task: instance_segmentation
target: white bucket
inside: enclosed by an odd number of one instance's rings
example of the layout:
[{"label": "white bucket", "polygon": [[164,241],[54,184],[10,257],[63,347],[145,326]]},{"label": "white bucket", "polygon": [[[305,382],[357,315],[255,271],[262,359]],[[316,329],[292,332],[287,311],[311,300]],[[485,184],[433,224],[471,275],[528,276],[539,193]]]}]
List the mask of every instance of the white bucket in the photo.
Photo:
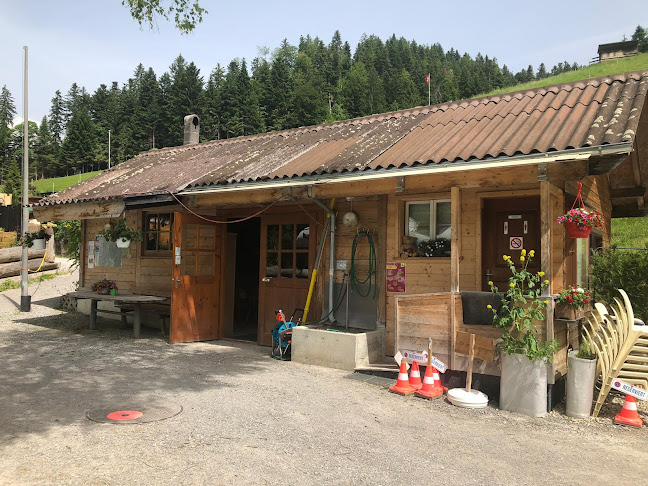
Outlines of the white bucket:
[{"label": "white bucket", "polygon": [[568,365],[566,391],[566,415],[575,418],[589,418],[592,405],[596,372],[596,359],[582,359],[576,357],[577,351],[571,351],[568,356]]},{"label": "white bucket", "polygon": [[121,238],[116,240],[116,244],[118,248],[128,248],[130,245],[131,241],[128,239],[125,238]]},{"label": "white bucket", "polygon": [[547,415],[547,368],[545,360],[539,360],[531,361],[526,355],[518,354],[507,355],[502,353],[499,409],[520,413],[534,417],[543,417]]},{"label": "white bucket", "polygon": [[46,246],[46,240],[43,238],[39,239],[36,239],[32,240],[32,244],[31,248],[35,250],[45,250]]}]

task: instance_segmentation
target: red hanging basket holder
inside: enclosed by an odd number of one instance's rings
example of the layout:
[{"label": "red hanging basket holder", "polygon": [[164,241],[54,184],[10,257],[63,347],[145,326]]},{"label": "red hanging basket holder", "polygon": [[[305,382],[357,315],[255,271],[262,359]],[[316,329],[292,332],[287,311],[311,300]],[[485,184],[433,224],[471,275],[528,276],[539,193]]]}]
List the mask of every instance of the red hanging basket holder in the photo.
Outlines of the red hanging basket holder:
[{"label": "red hanging basket holder", "polygon": [[572,238],[586,238],[590,235],[591,231],[591,227],[587,226],[582,226],[577,223],[569,221],[565,221],[565,225],[568,235]]},{"label": "red hanging basket holder", "polygon": [[576,199],[573,204],[571,209],[564,215],[558,218],[558,222],[565,225],[568,235],[573,238],[588,238],[593,227],[601,227],[605,225],[605,221],[603,217],[600,213],[586,209],[581,193],[582,183],[578,182],[578,191]]}]

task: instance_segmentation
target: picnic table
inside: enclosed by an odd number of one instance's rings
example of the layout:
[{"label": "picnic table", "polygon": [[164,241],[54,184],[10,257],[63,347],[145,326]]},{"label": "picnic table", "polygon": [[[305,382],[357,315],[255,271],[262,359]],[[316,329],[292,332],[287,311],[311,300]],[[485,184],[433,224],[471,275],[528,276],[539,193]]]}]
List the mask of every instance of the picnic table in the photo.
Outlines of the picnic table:
[{"label": "picnic table", "polygon": [[[95,329],[97,320],[97,305],[98,301],[110,301],[125,305],[133,305],[134,325],[133,334],[135,339],[140,337],[141,321],[141,304],[162,303],[168,302],[168,298],[148,295],[130,294],[120,294],[114,295],[97,293],[90,290],[81,290],[68,293],[67,296],[79,299],[91,299],[90,322],[90,329]],[[122,322],[126,323],[126,310],[122,307],[119,313],[122,317]],[[115,313],[115,311],[102,310],[99,312]]]}]

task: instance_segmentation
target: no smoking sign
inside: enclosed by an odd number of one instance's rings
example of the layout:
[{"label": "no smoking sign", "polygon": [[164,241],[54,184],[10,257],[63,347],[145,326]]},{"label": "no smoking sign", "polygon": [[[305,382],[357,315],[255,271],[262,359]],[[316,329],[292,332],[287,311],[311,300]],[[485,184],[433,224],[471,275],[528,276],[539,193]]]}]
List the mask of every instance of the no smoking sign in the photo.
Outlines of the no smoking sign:
[{"label": "no smoking sign", "polygon": [[509,249],[512,250],[521,250],[523,247],[523,237],[510,237],[509,240]]}]

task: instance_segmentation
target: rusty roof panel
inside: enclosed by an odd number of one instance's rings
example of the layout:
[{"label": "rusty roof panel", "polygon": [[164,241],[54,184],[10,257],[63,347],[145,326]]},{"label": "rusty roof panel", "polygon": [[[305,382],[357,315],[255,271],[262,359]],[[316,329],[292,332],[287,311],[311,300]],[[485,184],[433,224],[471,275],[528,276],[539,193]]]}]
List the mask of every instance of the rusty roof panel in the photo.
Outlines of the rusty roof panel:
[{"label": "rusty roof panel", "polygon": [[133,195],[165,193],[192,187],[287,178],[339,172],[356,171],[538,153],[630,141],[634,138],[648,89],[648,71],[617,75],[481,98],[393,112],[327,124],[145,152],[95,177],[43,200],[44,205]]}]

